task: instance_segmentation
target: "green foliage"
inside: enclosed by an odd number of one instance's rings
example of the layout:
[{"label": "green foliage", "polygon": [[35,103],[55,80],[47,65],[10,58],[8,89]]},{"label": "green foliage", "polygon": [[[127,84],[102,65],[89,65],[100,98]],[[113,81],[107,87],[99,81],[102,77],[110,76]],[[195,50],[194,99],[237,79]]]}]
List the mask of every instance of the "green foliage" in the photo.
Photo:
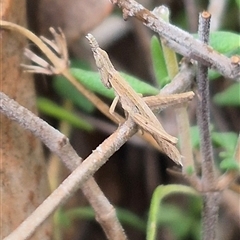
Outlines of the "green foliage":
[{"label": "green foliage", "polygon": [[235,0],[238,7],[240,10],[240,0]]},{"label": "green foliage", "polygon": [[199,149],[200,144],[200,140],[199,127],[197,126],[193,126],[190,128],[190,132],[192,145],[193,148],[197,148]]},{"label": "green foliage", "polygon": [[[240,35],[235,33],[223,31],[218,31],[210,33],[209,44],[214,49],[219,52],[227,56],[231,56],[233,55],[240,54],[239,41],[240,43]],[[157,37],[153,36],[151,40],[151,52],[153,64],[156,80],[160,87],[162,87],[167,84],[170,80],[168,76],[167,69],[163,53],[162,47]],[[211,79],[215,79],[221,75],[213,70],[209,70],[209,78]],[[197,34],[193,34],[193,36],[197,38]]]},{"label": "green foliage", "polygon": [[[229,57],[233,55],[239,55],[240,53],[239,43],[240,41],[240,35],[232,32],[221,31],[218,31],[210,33],[209,44],[213,49]],[[213,70],[209,70],[209,79],[211,80],[215,79],[220,76],[220,74]],[[194,34],[194,37],[198,38],[197,34]]]},{"label": "green foliage", "polygon": [[[236,133],[232,132],[222,132],[224,133],[215,132],[212,128],[211,135],[211,139],[214,147],[222,149],[222,150],[219,155],[220,159],[222,159],[220,163],[219,167],[222,171],[233,170],[238,170],[239,168],[238,164],[237,164],[236,160],[233,159],[234,153],[235,155],[235,150],[237,142],[238,136]],[[199,148],[200,142],[200,138],[198,125],[193,127],[191,127],[191,136],[192,144],[193,148]],[[189,174],[191,174],[191,168],[190,170]]]},{"label": "green foliage", "polygon": [[187,166],[186,170],[186,174],[189,176],[190,176],[194,173],[194,169],[193,166]]},{"label": "green foliage", "polygon": [[[162,222],[166,222],[166,219],[160,217],[164,216],[168,217],[172,219],[173,217],[171,216],[176,216],[178,213],[172,209],[172,213],[170,213],[170,211],[168,216],[168,212],[164,215],[162,211],[164,211],[163,208],[164,210],[162,203],[164,199],[170,195],[175,194],[184,194],[198,196],[198,194],[193,188],[186,186],[181,185],[169,184],[170,185],[162,186],[158,186],[155,190],[152,197],[150,207],[148,220],[147,227],[147,240],[155,240],[156,238],[158,224]],[[174,231],[176,235],[180,234],[185,235],[184,229],[181,228],[182,224],[184,224],[183,220],[180,216],[178,224],[174,224],[170,226],[173,232]]]},{"label": "green foliage", "polygon": [[233,84],[225,90],[222,92],[215,95],[213,99],[216,104],[223,106],[240,106],[240,83],[237,83]]},{"label": "green foliage", "polygon": [[[113,89],[107,89],[103,84],[100,79],[99,73],[90,71],[82,70],[84,69],[71,68],[71,72],[76,79],[80,82],[87,88],[96,93],[111,99],[113,99],[115,96]],[[122,77],[126,80],[135,91],[143,95],[156,95],[159,91],[159,90],[141,80],[134,77],[125,73],[120,73]]]},{"label": "green foliage", "polygon": [[172,204],[169,204],[163,203],[161,210],[159,213],[158,218],[158,223],[160,228],[162,226],[168,228],[173,235],[174,239],[179,240],[183,240],[191,238],[191,239],[200,240],[200,231],[201,225],[200,227],[201,209],[201,200],[198,198],[189,197],[189,203],[187,211],[180,208]]},{"label": "green foliage", "polygon": [[[86,99],[68,80],[61,76],[56,76],[53,82],[53,86],[56,92],[62,97],[70,100],[77,106],[81,109],[87,112],[93,112],[94,108],[93,104]],[[113,89],[108,89],[103,85],[97,72],[90,71],[78,68],[70,68],[71,72],[75,78],[87,88],[92,91],[103,96],[112,99],[116,96],[115,95]],[[144,95],[156,95],[159,91],[155,88],[148,84],[143,81],[124,73],[121,73],[122,77],[133,87],[135,91]]]},{"label": "green foliage", "polygon": [[[214,131],[212,125],[211,128],[211,138],[213,143],[215,147],[220,147],[224,149],[231,154],[235,153],[234,152],[234,149],[236,145],[237,141],[237,134],[233,132],[226,132],[222,133],[216,132]],[[194,126],[190,129],[192,144],[193,148],[199,148],[200,142],[199,128],[198,126]]]},{"label": "green foliage", "polygon": [[[210,33],[209,44],[213,49],[229,57],[233,55],[239,55],[240,53],[239,43],[240,41],[240,35],[235,33],[223,31],[218,31]],[[160,87],[162,87],[168,83],[170,82],[170,80],[168,76],[167,68],[164,57],[162,47],[157,37],[153,36],[151,40],[151,52],[153,64],[154,71],[157,82]],[[209,70],[209,76],[210,80],[216,79],[216,78],[220,76],[221,75],[217,72],[213,70]],[[198,34],[193,34],[194,38],[198,38]]]},{"label": "green foliage", "polygon": [[[64,228],[68,227],[73,224],[73,221],[81,219],[94,221],[95,219],[95,214],[92,208],[90,207],[79,207],[75,208],[72,208],[68,210],[64,211],[62,209],[58,215],[58,219],[57,221],[60,225],[60,227],[64,227]],[[119,208],[117,206],[116,210],[117,216],[120,222],[125,225],[128,226],[132,227],[140,231],[145,232],[146,228],[146,222],[132,212],[125,209]]]},{"label": "green foliage", "polygon": [[59,76],[55,76],[53,80],[53,87],[56,93],[64,99],[66,99],[70,100],[77,106],[84,111],[90,113],[95,109],[94,105],[73,86],[65,77],[61,76],[57,75]]},{"label": "green foliage", "polygon": [[79,128],[89,131],[93,130],[93,127],[86,121],[82,119],[75,114],[71,112],[68,111],[64,108],[45,98],[38,98],[37,100],[37,104],[40,111],[45,114],[52,117],[57,118],[57,119],[66,121],[73,126]]},{"label": "green foliage", "polygon": [[117,216],[121,223],[134,228],[143,232],[147,231],[146,230],[146,222],[139,217],[135,214],[132,212],[125,209],[120,208],[116,208],[117,214]]},{"label": "green foliage", "polygon": [[170,80],[168,77],[167,67],[166,66],[162,48],[161,45],[161,44],[156,36],[153,36],[151,40],[151,51],[153,66],[156,79],[157,82],[160,88],[170,82]]},{"label": "green foliage", "polygon": [[214,132],[213,134],[212,132],[212,139],[215,144],[216,147],[220,147],[224,150],[222,151],[221,151],[219,155],[222,160],[221,161],[219,167],[222,171],[237,170],[237,171],[240,170],[240,167],[237,162],[233,157],[235,155],[235,151],[238,137],[236,133],[231,132],[221,133]]},{"label": "green foliage", "polygon": [[231,53],[238,54],[240,53],[239,45],[240,39],[240,35],[232,32],[222,31],[218,31],[210,33],[210,40],[209,44],[217,51],[223,54],[225,54],[227,55]]},{"label": "green foliage", "polygon": [[217,132],[212,132],[211,137],[213,142],[215,146],[216,147],[220,147],[224,149],[231,156],[233,156],[235,150],[236,142],[237,144],[237,139],[238,137],[236,133],[232,132],[225,132],[221,133]]},{"label": "green foliage", "polygon": [[115,95],[113,89],[109,89],[105,87],[102,83],[100,79],[100,76],[98,72],[89,71],[78,68],[71,68],[70,70],[73,76],[82,84],[88,89],[96,93],[111,99],[113,99]]},{"label": "green foliage", "polygon": [[220,169],[224,171],[234,170],[236,171],[240,171],[240,167],[236,160],[232,158],[225,158],[225,159],[221,161],[220,165]]}]

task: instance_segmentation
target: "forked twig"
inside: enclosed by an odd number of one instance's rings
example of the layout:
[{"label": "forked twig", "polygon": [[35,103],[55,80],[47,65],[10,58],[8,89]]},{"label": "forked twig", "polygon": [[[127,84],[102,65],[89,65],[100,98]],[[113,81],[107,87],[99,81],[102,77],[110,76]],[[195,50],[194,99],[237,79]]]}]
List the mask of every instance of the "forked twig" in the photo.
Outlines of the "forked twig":
[{"label": "forked twig", "polygon": [[[30,131],[37,137],[54,153],[60,158],[68,169],[72,171],[80,165],[82,159],[77,154],[70,144],[68,139],[64,135],[44,121],[25,108],[21,106],[16,102],[8,97],[4,93],[0,92],[0,111],[10,119],[17,122],[25,129]],[[96,215],[96,220],[100,223],[109,239],[126,239],[125,234],[116,216],[115,210],[103,193],[93,178],[89,178],[87,182],[82,187],[83,192],[87,198],[94,210]],[[25,229],[21,234],[21,230],[17,230],[17,232],[12,239],[25,239],[31,235],[39,225],[45,220],[48,215],[45,214],[51,214],[56,209],[49,203],[44,203],[46,211],[38,212],[38,221],[34,223],[34,218],[28,221],[23,224]],[[61,196],[67,200],[70,196],[65,191]],[[107,219],[105,218],[107,213]],[[66,188],[67,192],[68,188]]]}]

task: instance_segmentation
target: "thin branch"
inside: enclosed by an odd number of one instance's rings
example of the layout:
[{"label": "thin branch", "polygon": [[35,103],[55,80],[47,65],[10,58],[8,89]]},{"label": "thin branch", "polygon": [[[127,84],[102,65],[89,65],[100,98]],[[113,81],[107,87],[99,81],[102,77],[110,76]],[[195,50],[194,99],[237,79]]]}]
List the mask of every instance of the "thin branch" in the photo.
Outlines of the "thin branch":
[{"label": "thin branch", "polygon": [[185,56],[195,60],[199,61],[203,64],[216,70],[226,77],[232,78],[236,78],[240,76],[240,66],[234,66],[229,58],[217,52],[207,45],[198,40],[193,38],[193,36],[186,32],[170,24],[165,22],[157,17],[151,12],[138,3],[133,0],[111,0],[112,2],[117,4],[122,9],[125,20],[128,16],[135,17],[141,21],[145,25],[157,33],[166,40],[166,44],[175,51]]},{"label": "thin branch", "polygon": [[[56,153],[59,157],[65,164],[70,170],[74,170],[80,163],[81,159],[69,143],[69,141],[64,135],[41,119],[35,115],[25,108],[21,106],[13,100],[8,97],[3,93],[0,92],[0,111],[6,115],[10,119],[18,122],[21,126],[30,131],[42,141],[52,152]],[[100,224],[107,230],[106,233],[109,234],[109,229],[111,230],[116,229],[117,223],[113,220],[116,220],[115,211],[112,206],[107,200],[99,188],[93,179],[90,179],[83,187],[82,189],[84,193],[96,212],[96,216]],[[193,93],[189,93],[179,94],[182,95],[187,95],[187,97],[191,99],[193,97]],[[109,239],[114,239],[113,236],[116,236],[116,232],[112,232],[112,235],[110,235]],[[104,220],[104,214],[107,214],[109,221]],[[111,224],[111,226],[106,226],[106,224]],[[44,221],[44,218],[41,220]],[[103,221],[105,224],[104,226]]]},{"label": "thin branch", "polygon": [[162,93],[158,95],[152,96],[143,97],[144,100],[151,109],[153,111],[158,112],[170,106],[179,105],[184,104],[182,103],[187,103],[192,100],[195,95],[193,91],[188,91],[190,92],[184,92],[184,93],[165,95],[167,94],[162,94]]},{"label": "thin branch", "polygon": [[[197,79],[198,91],[199,94],[197,110],[197,118],[200,131],[200,135],[201,139],[200,141],[202,158],[202,173],[203,187],[207,189],[209,188],[209,184],[213,184],[214,178],[214,174],[213,153],[210,132],[210,123],[209,92],[208,68],[200,63],[198,65]],[[209,37],[210,17],[211,15],[207,12],[202,12],[199,17],[199,38],[205,43],[207,43]]]},{"label": "thin branch", "polygon": [[[54,210],[65,202],[78,188],[83,186],[83,185],[103,164],[105,164],[109,157],[121,147],[136,131],[136,126],[132,120],[128,120],[119,127],[116,131],[94,150],[92,154],[75,169],[62,183],[37,209],[14,231],[8,236],[3,240],[14,240],[16,239],[21,240],[26,239],[32,235],[34,231]],[[115,235],[113,239],[125,239]]]},{"label": "thin branch", "polygon": [[195,75],[196,73],[195,66],[190,63],[185,57],[181,62],[181,65],[179,73],[172,79],[171,83],[166,85],[162,90],[161,88],[160,94],[166,94],[166,95],[175,93],[179,93],[189,91],[194,81]]},{"label": "thin branch", "polygon": [[[202,181],[203,199],[202,222],[202,240],[212,240],[216,239],[216,228],[218,217],[219,204],[220,200],[220,196],[221,192],[215,190],[215,180],[214,170],[213,153],[211,141],[210,130],[210,123],[209,92],[208,67],[203,65],[202,63],[198,63],[197,79],[197,83],[199,95],[197,110],[197,118],[199,127],[200,135],[200,144],[202,160]],[[199,39],[205,44],[207,44],[209,40],[210,22],[211,17],[210,13],[206,12],[202,12],[199,16],[199,31],[198,29]]]},{"label": "thin branch", "polygon": [[[54,128],[25,108],[21,106],[16,102],[8,97],[4,93],[0,92],[0,111],[4,114],[10,119],[17,122],[25,129],[30,131],[37,137],[54,153],[62,160],[66,167],[72,171],[77,168],[80,164],[82,159],[80,158],[70,144],[68,138]],[[100,223],[109,239],[119,239],[114,237],[116,236],[120,239],[126,239],[124,232],[118,220],[114,209],[102,192],[93,178],[90,178],[85,184],[82,188],[83,192],[87,198],[93,208],[95,212],[97,221]],[[38,217],[41,222],[45,221],[45,216],[40,214]],[[33,232],[38,225],[35,225],[35,228],[33,230],[29,225],[28,230]],[[106,213],[108,218],[108,221],[106,221]]]},{"label": "thin branch", "polygon": [[60,132],[35,115],[30,111],[17,103],[17,102],[10,98],[2,92],[0,92],[0,111],[10,119],[17,122],[21,126],[25,129],[30,131],[37,137],[53,152],[60,158],[67,167],[67,168],[72,170],[76,168],[80,163],[82,159],[79,157],[69,142],[69,139]]}]

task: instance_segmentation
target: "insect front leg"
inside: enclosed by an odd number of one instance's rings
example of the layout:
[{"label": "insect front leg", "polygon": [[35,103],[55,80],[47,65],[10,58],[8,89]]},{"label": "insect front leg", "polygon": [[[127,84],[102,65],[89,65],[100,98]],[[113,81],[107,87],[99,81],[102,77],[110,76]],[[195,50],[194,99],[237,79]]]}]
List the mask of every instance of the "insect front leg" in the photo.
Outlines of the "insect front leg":
[{"label": "insect front leg", "polygon": [[116,106],[119,100],[119,96],[117,94],[116,96],[112,102],[112,103],[109,109],[110,114],[115,117],[118,122],[121,123],[122,121],[117,115],[115,111]]}]

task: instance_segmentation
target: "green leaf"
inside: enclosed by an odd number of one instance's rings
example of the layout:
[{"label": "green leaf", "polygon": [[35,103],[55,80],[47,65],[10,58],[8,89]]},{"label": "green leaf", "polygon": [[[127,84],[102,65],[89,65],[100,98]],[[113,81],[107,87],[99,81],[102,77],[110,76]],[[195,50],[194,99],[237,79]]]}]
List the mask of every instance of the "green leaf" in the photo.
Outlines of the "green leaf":
[{"label": "green leaf", "polygon": [[187,209],[182,209],[178,206],[172,205],[174,204],[163,203],[162,206],[161,210],[158,215],[158,222],[159,226],[163,226],[168,229],[172,234],[174,239],[189,239],[189,238],[193,239],[200,240],[200,231],[201,226],[200,222],[202,205],[201,203],[201,199],[199,198],[192,197],[188,200],[187,200],[189,204]]},{"label": "green leaf", "polygon": [[79,68],[87,70],[90,70],[91,69],[90,65],[86,62],[81,60],[82,59],[72,59],[71,57],[70,64],[70,68]]},{"label": "green leaf", "polygon": [[192,176],[190,175],[194,174],[194,170],[193,166],[187,166],[186,172],[188,176]]},{"label": "green leaf", "polygon": [[[209,45],[213,47],[213,49],[225,55],[226,56],[230,57],[233,55],[239,55],[240,53],[239,43],[240,41],[240,35],[236,33],[223,31],[218,31],[210,33],[209,44]],[[221,75],[217,72],[211,69],[209,71],[209,79],[211,80],[215,79]],[[192,35],[196,38],[198,38],[198,34],[194,34]]]},{"label": "green leaf", "polygon": [[119,220],[122,224],[124,224],[128,226],[134,227],[134,228],[144,232],[145,234],[146,228],[146,222],[142,220],[142,219],[132,212],[125,209],[119,208],[120,207],[116,208],[117,214],[117,216]]},{"label": "green leaf", "polygon": [[222,160],[220,164],[220,168],[225,171],[234,170],[239,171],[240,169],[240,167],[236,160],[232,158],[227,158],[223,160]]},{"label": "green leaf", "polygon": [[190,132],[192,144],[193,149],[194,148],[199,148],[200,144],[200,140],[199,127],[197,126],[193,126],[191,127],[190,128]]},{"label": "green leaf", "polygon": [[40,111],[45,114],[52,117],[57,118],[57,119],[66,121],[73,126],[84,130],[89,131],[93,130],[93,127],[86,121],[80,118],[75,114],[71,112],[70,112],[58,105],[48,99],[39,97],[37,100],[37,104]]},{"label": "green leaf", "polygon": [[94,220],[95,218],[95,214],[92,208],[90,207],[79,207],[75,208],[72,208],[68,210],[65,211],[65,215],[71,222],[75,220],[76,219],[77,219]]},{"label": "green leaf", "polygon": [[225,90],[223,92],[219,93],[214,96],[213,101],[217,104],[223,106],[240,106],[240,83],[236,83],[234,84],[233,84]]},{"label": "green leaf", "polygon": [[[134,228],[143,232],[145,232],[146,228],[146,222],[144,221],[135,214],[130,211],[120,208],[117,207],[116,210],[117,216],[119,220],[121,223]],[[94,220],[95,218],[95,214],[92,208],[90,207],[80,207],[76,208],[70,208],[72,209],[66,211],[64,217],[70,222],[74,221],[75,219],[79,219]]]},{"label": "green leaf", "polygon": [[[100,79],[99,73],[90,71],[88,71],[81,69],[71,68],[71,72],[76,79],[80,82],[87,88],[98,94],[102,95],[111,99],[113,99],[115,96],[113,89],[107,89],[103,84]],[[124,73],[120,73],[123,78],[130,84],[135,91],[142,94],[143,95],[156,95],[159,91],[159,90],[141,80],[138,79],[134,77]]]},{"label": "green leaf", "polygon": [[239,45],[240,39],[240,35],[232,32],[221,31],[218,31],[210,33],[210,41],[209,43],[214,49],[223,54],[226,54],[230,52],[237,51],[236,54],[239,54],[240,52]]},{"label": "green leaf", "polygon": [[[240,40],[240,35],[236,33],[224,31],[217,31],[215,32],[211,32],[209,38],[209,45],[215,50],[225,55],[231,53],[231,52],[235,54],[240,54],[239,44]],[[198,34],[194,34],[192,35],[196,38],[198,38]]]},{"label": "green leaf", "polygon": [[65,77],[61,76],[55,76],[53,80],[53,87],[57,94],[64,98],[72,101],[78,107],[86,112],[90,113],[95,109],[94,105],[73,86]]},{"label": "green leaf", "polygon": [[[215,147],[220,147],[226,150],[228,154],[226,155],[230,156],[228,155],[232,156],[235,150],[236,142],[237,144],[237,139],[238,137],[236,133],[232,132],[217,132],[213,131],[213,127],[214,126],[210,125],[211,137],[211,139]],[[190,131],[192,143],[193,148],[199,148],[200,144],[200,139],[199,128],[198,126],[194,126],[190,128]]]},{"label": "green leaf", "polygon": [[186,186],[174,184],[168,184],[170,185],[162,186],[158,186],[155,190],[152,197],[150,207],[148,220],[147,227],[147,240],[155,240],[156,238],[157,227],[158,215],[160,211],[161,213],[162,202],[164,198],[170,195],[179,193],[181,194],[185,194],[198,196],[198,194],[193,188]]},{"label": "green leaf", "polygon": [[158,83],[160,87],[162,87],[167,84],[170,80],[168,77],[168,74],[165,62],[164,56],[161,45],[157,37],[155,36],[153,36],[151,40],[151,52],[153,64],[154,71],[157,82]]},{"label": "green leaf", "polygon": [[236,3],[239,9],[240,9],[240,0],[236,0]]},{"label": "green leaf", "polygon": [[236,133],[232,132],[223,132],[221,133],[217,132],[213,132],[211,135],[212,140],[215,146],[224,148],[230,155],[234,155],[233,154],[235,150],[235,145],[236,147],[238,137]]}]

